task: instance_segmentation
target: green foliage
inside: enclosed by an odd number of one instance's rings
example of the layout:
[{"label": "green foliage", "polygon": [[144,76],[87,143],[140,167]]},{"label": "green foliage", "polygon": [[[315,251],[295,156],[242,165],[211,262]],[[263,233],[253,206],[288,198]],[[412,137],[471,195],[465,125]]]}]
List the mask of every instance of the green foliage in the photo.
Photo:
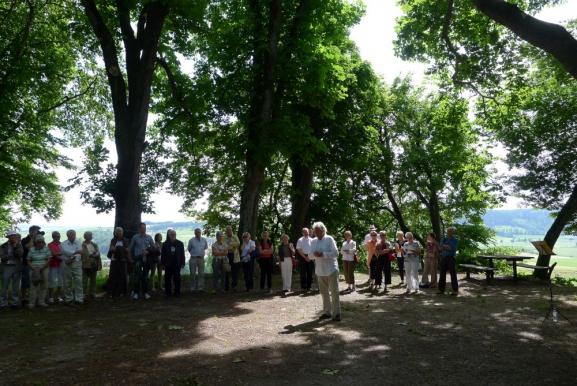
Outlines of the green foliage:
[{"label": "green foliage", "polygon": [[506,161],[510,166],[523,172],[511,178],[511,182],[519,190],[518,194],[534,206],[551,210],[558,210],[563,206],[577,179],[577,159],[574,152],[577,147],[577,83],[565,73],[559,71],[559,67],[549,60],[537,57],[534,61],[531,70],[522,77],[507,82],[507,87],[493,100],[486,103],[480,118],[482,122],[491,132],[508,150]]},{"label": "green foliage", "polygon": [[77,16],[75,9],[68,4],[32,0],[26,1],[3,1],[0,7],[0,62],[0,173],[3,179],[0,189],[0,223],[2,227],[28,219],[34,213],[42,213],[47,220],[60,216],[62,201],[58,180],[54,170],[59,165],[69,166],[66,157],[60,154],[59,148],[66,145],[66,132],[82,122],[87,123],[78,130],[90,127],[88,123],[96,114],[82,115],[80,108],[85,100],[97,94],[98,86],[84,75],[90,70],[90,62],[77,61],[84,49],[71,38],[77,32],[72,22]]}]

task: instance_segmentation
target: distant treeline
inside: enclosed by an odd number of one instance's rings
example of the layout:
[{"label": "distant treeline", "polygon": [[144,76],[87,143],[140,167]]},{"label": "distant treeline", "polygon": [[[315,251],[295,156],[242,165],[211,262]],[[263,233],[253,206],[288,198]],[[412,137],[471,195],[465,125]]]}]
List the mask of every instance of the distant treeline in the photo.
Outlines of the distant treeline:
[{"label": "distant treeline", "polygon": [[500,236],[507,237],[511,237],[515,235],[543,235],[546,233],[553,221],[549,211],[532,209],[517,209],[513,210],[489,210],[483,218],[485,225],[493,230]]}]

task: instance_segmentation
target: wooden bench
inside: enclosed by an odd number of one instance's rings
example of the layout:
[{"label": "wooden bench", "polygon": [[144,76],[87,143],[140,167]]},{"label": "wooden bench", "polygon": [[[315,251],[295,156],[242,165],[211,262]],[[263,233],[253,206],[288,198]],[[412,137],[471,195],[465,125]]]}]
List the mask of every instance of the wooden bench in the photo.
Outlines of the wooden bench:
[{"label": "wooden bench", "polygon": [[466,278],[470,280],[470,273],[471,271],[480,272],[484,272],[486,277],[486,281],[488,285],[492,276],[492,275],[496,269],[496,268],[471,264],[459,264],[459,266],[465,269],[466,273]]}]

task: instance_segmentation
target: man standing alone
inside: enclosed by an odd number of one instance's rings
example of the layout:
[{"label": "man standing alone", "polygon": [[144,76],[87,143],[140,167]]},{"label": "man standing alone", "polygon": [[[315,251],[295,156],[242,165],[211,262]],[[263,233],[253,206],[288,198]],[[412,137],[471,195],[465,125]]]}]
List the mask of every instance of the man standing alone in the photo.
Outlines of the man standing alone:
[{"label": "man standing alone", "polygon": [[323,313],[319,319],[327,319],[331,318],[335,321],[341,321],[338,281],[339,269],[337,260],[338,254],[336,243],[332,236],[327,235],[327,230],[325,226],[322,222],[316,222],[313,226],[313,230],[316,238],[311,241],[311,250],[315,260],[315,270],[323,303]]}]

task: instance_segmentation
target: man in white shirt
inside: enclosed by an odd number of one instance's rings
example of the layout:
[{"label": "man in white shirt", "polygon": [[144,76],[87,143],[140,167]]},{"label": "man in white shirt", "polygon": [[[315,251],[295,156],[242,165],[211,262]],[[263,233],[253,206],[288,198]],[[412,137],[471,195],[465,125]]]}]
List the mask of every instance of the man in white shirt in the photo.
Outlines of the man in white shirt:
[{"label": "man in white shirt", "polygon": [[319,319],[328,319],[332,317],[333,321],[340,321],[341,317],[338,281],[339,270],[337,258],[338,258],[338,251],[336,243],[333,237],[328,235],[325,225],[321,222],[316,222],[313,226],[313,231],[316,238],[311,241],[311,251],[312,255],[315,260],[315,270],[319,284],[319,288],[323,301],[323,313]]},{"label": "man in white shirt", "polygon": [[191,291],[204,291],[204,268],[205,262],[204,260],[206,251],[208,248],[207,238],[201,237],[201,229],[197,227],[194,231],[195,236],[189,240],[187,249],[190,253],[189,266],[191,277]]},{"label": "man in white shirt", "polygon": [[67,240],[61,243],[61,249],[63,265],[63,280],[65,296],[65,301],[68,303],[75,302],[78,304],[82,304],[84,299],[83,293],[82,262],[81,256],[82,252],[82,244],[76,237],[76,232],[73,230],[67,230]]},{"label": "man in white shirt", "polygon": [[309,235],[309,228],[302,228],[302,236],[297,242],[296,249],[297,253],[297,257],[299,261],[299,267],[301,286],[301,290],[306,291],[310,291],[312,284],[313,277],[313,273],[315,268],[315,264],[314,260],[309,256],[311,252],[311,243],[312,239]]}]

